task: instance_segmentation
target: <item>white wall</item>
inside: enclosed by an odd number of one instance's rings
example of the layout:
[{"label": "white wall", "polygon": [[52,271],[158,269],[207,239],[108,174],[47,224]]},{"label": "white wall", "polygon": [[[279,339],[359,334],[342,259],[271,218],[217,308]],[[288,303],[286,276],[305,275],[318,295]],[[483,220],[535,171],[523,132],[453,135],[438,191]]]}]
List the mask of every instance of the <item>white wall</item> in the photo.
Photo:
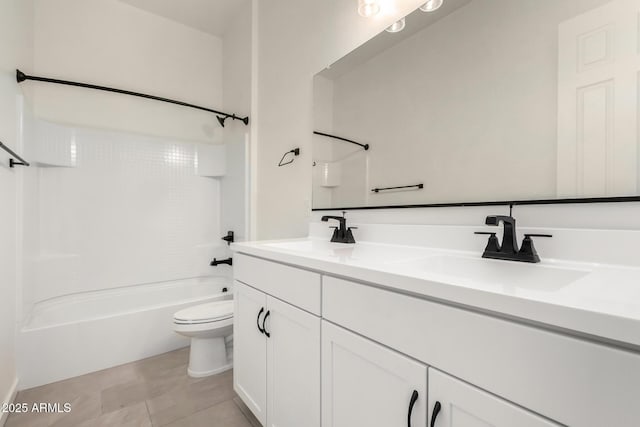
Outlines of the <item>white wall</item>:
[{"label": "white wall", "polygon": [[[253,27],[257,34],[257,62],[253,67],[257,84],[257,99],[252,112],[252,119],[259,137],[256,142],[258,150],[254,214],[258,215],[256,237],[260,239],[306,235],[311,206],[312,166],[311,146],[313,126],[313,75],[332,63],[401,17],[418,7],[423,0],[401,0],[381,2],[386,9],[372,20],[358,16],[356,1],[332,0],[322,1],[278,0],[263,2],[254,0],[254,11],[258,14]],[[278,168],[277,163],[283,153],[299,146],[302,154],[290,165]]]},{"label": "white wall", "polygon": [[[221,194],[224,202],[221,206],[221,230],[225,235],[228,230],[234,230],[236,241],[249,240],[249,194],[248,187],[250,178],[249,151],[249,136],[252,123],[247,126],[240,122],[228,120],[223,131],[224,139],[227,149],[227,172],[221,183]],[[249,116],[251,109],[252,28],[252,8],[249,1],[239,12],[237,17],[228,24],[227,30],[223,36],[222,74],[223,98],[223,106],[225,111],[234,112],[241,116]]]},{"label": "white wall", "polygon": [[[35,19],[35,67],[24,67],[25,73],[115,87],[179,100],[219,110],[222,105],[222,43],[221,39],[114,0],[36,0]],[[36,116],[53,121],[102,128],[123,130],[146,134],[207,142],[220,142],[221,131],[214,114],[184,107],[112,93],[36,82],[24,82],[35,87]]]},{"label": "white wall", "polygon": [[[0,388],[0,400],[3,404],[10,399],[16,383],[15,341],[16,315],[17,251],[17,187],[19,178],[24,171],[19,167],[10,170],[8,163],[10,157],[0,149],[0,197],[2,201],[0,205]],[[17,152],[21,152],[19,126],[18,126],[21,92],[15,80],[15,67],[31,68],[33,59],[32,38],[32,25],[33,3],[28,0],[0,0],[0,76],[0,140]],[[5,414],[0,414],[0,426],[4,422]]]}]

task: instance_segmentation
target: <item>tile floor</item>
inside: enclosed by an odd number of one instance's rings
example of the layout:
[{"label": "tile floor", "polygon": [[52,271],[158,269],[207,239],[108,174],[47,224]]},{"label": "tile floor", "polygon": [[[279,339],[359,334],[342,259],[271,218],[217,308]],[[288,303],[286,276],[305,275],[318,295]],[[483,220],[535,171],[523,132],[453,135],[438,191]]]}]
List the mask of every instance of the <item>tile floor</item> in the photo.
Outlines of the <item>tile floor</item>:
[{"label": "tile floor", "polygon": [[196,379],[187,377],[188,347],[128,364],[19,392],[15,403],[27,403],[30,407],[35,403],[71,403],[70,413],[38,413],[10,414],[5,427],[42,427],[46,426],[65,427],[77,426],[86,427],[156,427],[160,426],[179,427],[260,427],[257,421],[233,391],[232,371],[205,378]]}]

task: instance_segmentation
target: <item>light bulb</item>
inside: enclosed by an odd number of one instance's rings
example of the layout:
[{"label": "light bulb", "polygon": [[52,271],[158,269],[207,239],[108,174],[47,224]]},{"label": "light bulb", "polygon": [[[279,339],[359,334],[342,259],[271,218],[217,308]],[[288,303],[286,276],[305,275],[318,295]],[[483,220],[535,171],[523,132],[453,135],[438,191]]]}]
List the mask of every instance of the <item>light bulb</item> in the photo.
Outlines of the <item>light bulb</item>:
[{"label": "light bulb", "polygon": [[377,0],[358,0],[358,13],[362,16],[366,18],[372,17],[377,14],[380,10],[380,6]]},{"label": "light bulb", "polygon": [[424,12],[433,12],[440,8],[443,4],[445,0],[428,0],[428,1],[421,6],[420,5],[420,10]]},{"label": "light bulb", "polygon": [[406,23],[405,18],[402,18],[394,23],[386,29],[387,32],[394,33],[402,31],[405,27]]}]

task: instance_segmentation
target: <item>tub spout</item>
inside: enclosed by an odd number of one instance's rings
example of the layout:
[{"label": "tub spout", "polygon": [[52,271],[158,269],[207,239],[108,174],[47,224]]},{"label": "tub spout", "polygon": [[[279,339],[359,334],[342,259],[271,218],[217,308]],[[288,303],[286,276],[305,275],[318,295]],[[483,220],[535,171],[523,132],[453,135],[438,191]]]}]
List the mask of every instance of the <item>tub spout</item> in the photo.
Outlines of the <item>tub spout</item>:
[{"label": "tub spout", "polygon": [[222,260],[217,260],[215,257],[214,260],[209,264],[212,266],[217,266],[221,264],[227,264],[230,266],[232,266],[232,259],[230,256],[230,258]]}]

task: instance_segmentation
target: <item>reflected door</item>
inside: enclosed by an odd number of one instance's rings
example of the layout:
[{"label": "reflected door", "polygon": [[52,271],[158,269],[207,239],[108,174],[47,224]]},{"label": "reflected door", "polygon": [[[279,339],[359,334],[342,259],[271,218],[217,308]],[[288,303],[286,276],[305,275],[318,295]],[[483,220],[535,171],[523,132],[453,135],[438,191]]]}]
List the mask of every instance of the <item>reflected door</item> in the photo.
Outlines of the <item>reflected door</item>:
[{"label": "reflected door", "polygon": [[640,2],[636,0],[617,0],[561,23],[559,27],[558,128],[558,152],[557,167],[558,198],[580,197],[629,196],[637,195],[638,183],[638,80],[640,69],[639,42],[640,38],[639,21]]}]

